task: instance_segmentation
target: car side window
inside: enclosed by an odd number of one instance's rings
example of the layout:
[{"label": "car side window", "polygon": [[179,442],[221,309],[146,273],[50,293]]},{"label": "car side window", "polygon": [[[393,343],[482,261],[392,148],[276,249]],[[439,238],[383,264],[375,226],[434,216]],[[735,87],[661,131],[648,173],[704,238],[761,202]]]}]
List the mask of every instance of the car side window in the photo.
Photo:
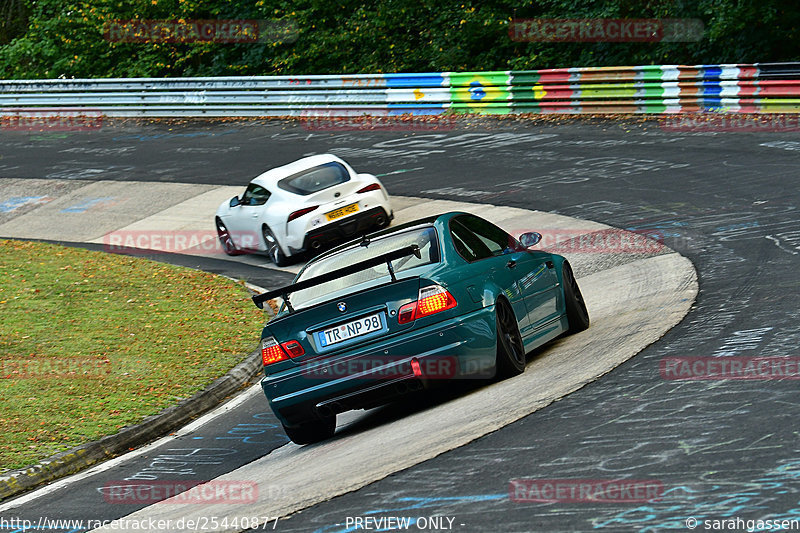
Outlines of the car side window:
[{"label": "car side window", "polygon": [[268,190],[261,186],[251,183],[247,188],[241,200],[241,204],[248,206],[256,206],[265,204],[272,194]]},{"label": "car side window", "polygon": [[522,250],[523,248],[516,239],[500,228],[489,222],[476,216],[468,215],[457,218],[457,220],[478,237],[494,256]]},{"label": "car side window", "polygon": [[450,221],[449,227],[454,246],[459,254],[468,261],[471,262],[490,257],[493,255],[488,246],[475,234],[460,223],[460,217]]}]

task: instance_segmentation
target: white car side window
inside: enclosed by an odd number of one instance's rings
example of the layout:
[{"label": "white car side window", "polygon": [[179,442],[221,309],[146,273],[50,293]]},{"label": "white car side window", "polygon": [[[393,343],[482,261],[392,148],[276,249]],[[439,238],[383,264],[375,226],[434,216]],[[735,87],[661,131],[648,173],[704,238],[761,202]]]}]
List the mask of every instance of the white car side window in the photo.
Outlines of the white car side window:
[{"label": "white car side window", "polygon": [[268,190],[261,186],[250,183],[241,199],[242,205],[251,206],[256,206],[265,204],[271,195]]}]

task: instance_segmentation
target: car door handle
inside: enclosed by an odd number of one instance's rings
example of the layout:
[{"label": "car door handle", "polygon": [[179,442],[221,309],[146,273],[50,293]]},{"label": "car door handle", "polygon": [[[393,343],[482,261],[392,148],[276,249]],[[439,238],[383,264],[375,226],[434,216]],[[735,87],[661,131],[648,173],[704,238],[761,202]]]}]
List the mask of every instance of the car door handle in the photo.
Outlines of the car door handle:
[{"label": "car door handle", "polygon": [[509,260],[506,265],[507,268],[512,269],[516,267],[517,263],[515,260]]},{"label": "car door handle", "polygon": [[255,213],[253,214],[252,215],[253,218],[258,218],[259,214],[260,213]]}]

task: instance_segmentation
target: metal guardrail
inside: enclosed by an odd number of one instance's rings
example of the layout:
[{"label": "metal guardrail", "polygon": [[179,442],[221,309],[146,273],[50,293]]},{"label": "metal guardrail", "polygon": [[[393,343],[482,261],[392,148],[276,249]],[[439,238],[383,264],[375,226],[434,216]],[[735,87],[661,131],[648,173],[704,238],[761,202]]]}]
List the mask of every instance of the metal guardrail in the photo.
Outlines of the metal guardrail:
[{"label": "metal guardrail", "polygon": [[4,114],[34,112],[38,109],[69,108],[72,112],[84,110],[112,117],[141,116],[166,117],[197,116],[280,116],[435,115],[447,112],[489,114],[546,113],[666,113],[715,111],[761,113],[800,113],[800,63],[757,64],[679,66],[673,65],[551,69],[528,71],[481,72],[234,77],[23,80],[0,80],[0,109]]}]

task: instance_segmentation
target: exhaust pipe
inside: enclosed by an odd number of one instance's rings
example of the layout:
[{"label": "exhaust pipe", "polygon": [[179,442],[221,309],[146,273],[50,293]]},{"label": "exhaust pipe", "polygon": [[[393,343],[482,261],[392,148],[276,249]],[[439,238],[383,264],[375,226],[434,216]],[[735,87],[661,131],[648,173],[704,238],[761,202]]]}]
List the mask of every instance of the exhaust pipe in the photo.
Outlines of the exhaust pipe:
[{"label": "exhaust pipe", "polygon": [[317,406],[317,411],[321,416],[326,417],[334,416],[341,412],[348,410],[344,409],[342,405],[334,401],[335,402],[328,403],[321,405]]},{"label": "exhaust pipe", "polygon": [[376,225],[383,227],[386,223],[386,218],[382,215],[378,215],[376,218]]},{"label": "exhaust pipe", "polygon": [[315,250],[318,250],[320,247],[321,249],[322,244],[319,240],[316,240],[311,242],[311,248]]}]

